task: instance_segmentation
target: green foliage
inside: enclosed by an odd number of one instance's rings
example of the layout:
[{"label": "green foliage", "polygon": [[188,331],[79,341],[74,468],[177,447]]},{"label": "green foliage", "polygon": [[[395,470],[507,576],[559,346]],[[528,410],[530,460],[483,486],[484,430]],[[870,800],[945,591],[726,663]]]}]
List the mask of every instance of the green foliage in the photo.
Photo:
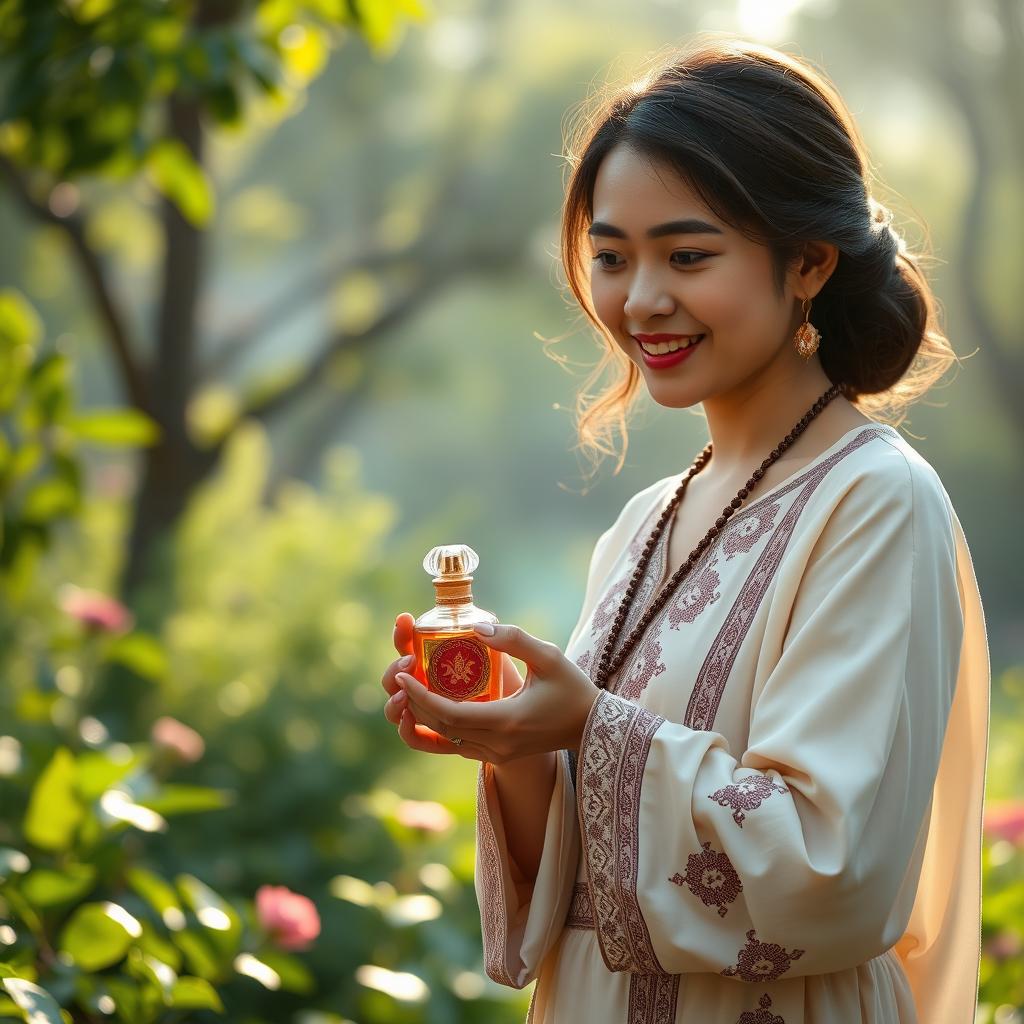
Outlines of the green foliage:
[{"label": "green foliage", "polygon": [[[0,691],[0,918],[0,1018],[71,1021],[98,1018],[137,1023],[224,1019],[252,1022],[358,1019],[363,1022],[510,1022],[523,1017],[524,995],[499,988],[483,977],[478,915],[472,888],[473,786],[468,763],[431,765],[430,789],[450,787],[452,812],[416,817],[389,780],[409,757],[381,712],[380,667],[390,659],[392,617],[424,598],[418,575],[399,581],[380,567],[396,513],[391,503],[361,490],[357,456],[341,448],[329,456],[324,493],[291,484],[273,506],[265,504],[267,449],[262,431],[244,428],[228,448],[222,470],[195,498],[174,541],[173,577],[160,586],[169,606],[161,635],[142,635],[81,605],[59,607],[53,596],[70,580],[109,590],[96,566],[114,565],[127,522],[116,502],[87,494],[45,540],[19,598],[0,605],[0,669],[6,684]],[[126,743],[91,711],[95,679],[114,661],[150,685],[158,713],[188,721],[199,730],[206,752],[185,757],[143,719],[125,726]],[[261,917],[252,896],[268,882],[308,894],[317,908],[322,934],[307,947],[287,943]],[[132,442],[138,435],[112,432],[104,440]],[[13,318],[28,324],[32,313],[22,303]],[[73,395],[62,403],[73,420]]]},{"label": "green foliage", "polygon": [[226,0],[78,0],[66,3],[40,3],[35,0],[4,0],[0,8],[0,148],[23,166],[42,170],[58,181],[89,173],[126,177],[146,167],[155,186],[180,207],[184,217],[201,226],[212,215],[213,199],[208,177],[184,145],[171,139],[158,108],[172,96],[179,102],[196,103],[212,122],[231,127],[243,123],[246,96],[253,93],[284,103],[322,70],[328,52],[351,30],[359,31],[378,55],[390,51],[406,18],[424,19],[427,10],[416,0]]},{"label": "green foliage", "polygon": [[152,443],[154,425],[140,413],[76,413],[72,406],[69,362],[60,352],[42,350],[40,319],[19,291],[0,290],[0,552],[0,593],[14,601],[29,588],[36,563],[56,527],[79,510],[82,498],[82,482],[77,456],[80,443],[99,440],[120,446]]}]

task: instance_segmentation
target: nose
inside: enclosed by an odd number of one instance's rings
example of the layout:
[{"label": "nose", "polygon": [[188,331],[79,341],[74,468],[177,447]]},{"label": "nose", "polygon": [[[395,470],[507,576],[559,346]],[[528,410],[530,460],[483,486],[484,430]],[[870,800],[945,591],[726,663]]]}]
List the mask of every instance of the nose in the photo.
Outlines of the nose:
[{"label": "nose", "polygon": [[626,318],[633,323],[646,323],[655,315],[669,315],[674,311],[675,305],[673,298],[662,285],[658,274],[641,272],[635,275],[629,287],[626,301],[623,310]]}]

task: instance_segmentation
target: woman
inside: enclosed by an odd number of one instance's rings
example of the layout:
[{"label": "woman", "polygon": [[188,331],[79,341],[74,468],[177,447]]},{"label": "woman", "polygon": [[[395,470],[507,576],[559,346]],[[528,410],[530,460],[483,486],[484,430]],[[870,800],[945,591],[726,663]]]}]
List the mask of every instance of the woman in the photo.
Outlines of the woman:
[{"label": "woman", "polygon": [[[580,436],[600,452],[643,385],[660,406],[703,409],[711,442],[685,472],[657,481],[632,498],[594,548],[582,612],[564,651],[509,624],[480,639],[502,652],[506,700],[467,706],[426,691],[397,661],[385,672],[386,713],[410,748],[479,759],[477,876],[488,974],[515,988],[537,979],[529,1020],[546,1024],[685,1021],[697,1024],[971,1024],[979,966],[981,813],[988,730],[989,664],[982,605],[962,528],[936,473],[889,422],[956,359],[938,327],[929,285],[865,182],[867,160],[850,115],[827,80],[799,59],[743,41],[706,37],[603,103],[579,130],[563,214],[562,255],[570,286],[606,342],[606,361],[620,376],[595,399],[581,398]],[[396,649],[411,652],[411,615],[396,621]],[[528,664],[523,683],[511,656]]]}]

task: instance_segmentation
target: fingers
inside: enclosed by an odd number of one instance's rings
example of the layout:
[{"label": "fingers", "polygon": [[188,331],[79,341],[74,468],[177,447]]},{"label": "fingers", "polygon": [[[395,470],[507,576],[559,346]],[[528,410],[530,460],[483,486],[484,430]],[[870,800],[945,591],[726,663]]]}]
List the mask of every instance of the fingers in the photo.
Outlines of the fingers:
[{"label": "fingers", "polygon": [[508,718],[508,706],[503,700],[484,703],[454,701],[434,693],[413,676],[400,671],[396,676],[397,681],[407,695],[409,708],[417,720],[444,736],[457,735],[472,742],[483,738],[492,730],[501,726]]},{"label": "fingers", "polygon": [[430,753],[451,755],[456,754],[471,759],[482,760],[486,758],[473,745],[465,743],[457,745],[441,736],[431,729],[418,724],[410,711],[404,709],[398,724],[399,735],[406,745],[415,750]]},{"label": "fingers", "polygon": [[556,670],[564,658],[564,654],[557,645],[533,636],[516,625],[506,624],[495,624],[493,635],[476,634],[476,638],[492,648],[506,653],[522,661],[542,674]]},{"label": "fingers", "polygon": [[[410,654],[392,662],[387,668],[381,678],[381,684],[387,694],[391,697],[402,691],[396,679],[396,674],[401,671],[411,669],[415,657]],[[392,714],[393,710],[390,700],[385,706],[385,717],[395,725],[398,721],[398,717]]]},{"label": "fingers", "polygon": [[400,724],[401,717],[408,706],[407,694],[399,687],[397,691],[389,697],[385,705],[384,710],[385,717],[391,724],[396,725]]},{"label": "fingers", "polygon": [[393,633],[393,641],[397,652],[401,655],[413,653],[413,628],[415,620],[409,612],[402,612],[396,618]]}]

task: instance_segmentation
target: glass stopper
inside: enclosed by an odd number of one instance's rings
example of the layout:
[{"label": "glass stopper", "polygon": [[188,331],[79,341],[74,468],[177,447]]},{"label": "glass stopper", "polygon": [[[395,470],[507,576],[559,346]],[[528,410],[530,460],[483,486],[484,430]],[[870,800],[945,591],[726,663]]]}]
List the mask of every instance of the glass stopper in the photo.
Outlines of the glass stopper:
[{"label": "glass stopper", "polygon": [[423,560],[423,567],[433,578],[450,579],[468,576],[479,566],[479,556],[470,546],[462,544],[440,545],[431,549]]}]

